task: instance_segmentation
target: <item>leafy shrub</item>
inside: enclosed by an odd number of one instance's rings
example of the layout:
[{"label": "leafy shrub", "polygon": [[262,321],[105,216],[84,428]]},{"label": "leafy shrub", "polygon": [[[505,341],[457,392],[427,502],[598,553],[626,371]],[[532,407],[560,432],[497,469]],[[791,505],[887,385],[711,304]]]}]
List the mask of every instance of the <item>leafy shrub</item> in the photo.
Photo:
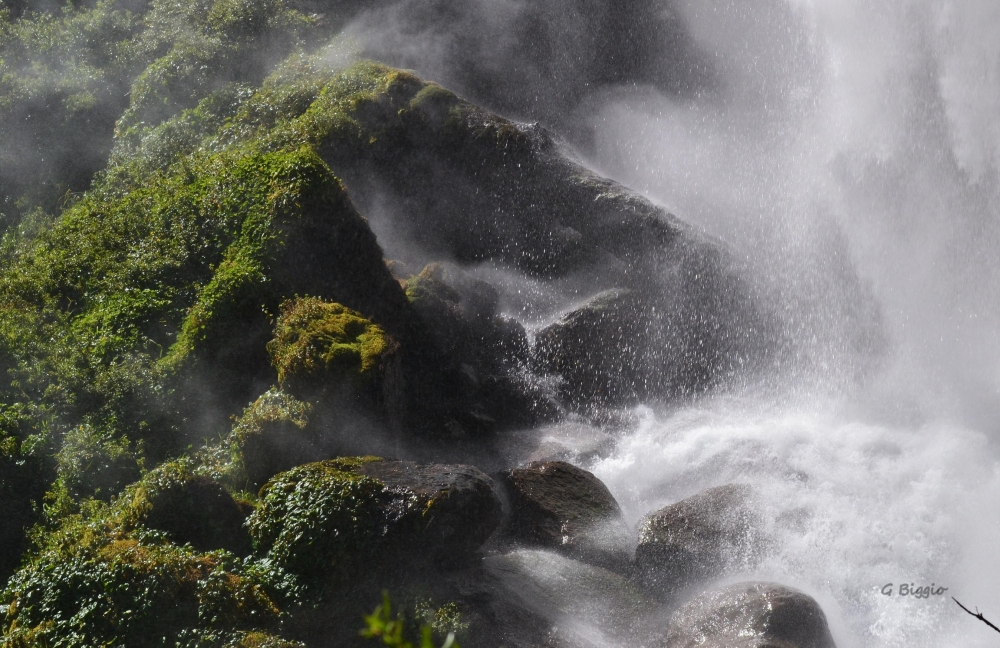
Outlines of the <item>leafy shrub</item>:
[{"label": "leafy shrub", "polygon": [[95,497],[106,500],[117,494],[128,484],[138,479],[144,466],[144,459],[141,442],[134,445],[126,436],[115,438],[107,431],[99,430],[90,425],[82,424],[68,431],[56,456],[58,477],[72,499],[78,500],[89,497]]},{"label": "leafy shrub", "polygon": [[5,647],[122,645],[151,646],[223,646],[239,631],[277,628],[281,615],[264,582],[226,552],[199,554],[189,547],[171,545],[155,534],[128,534],[116,529],[111,509],[105,508],[95,517],[72,516],[56,531],[48,535],[38,556],[12,578],[2,596],[7,611],[3,626]]}]

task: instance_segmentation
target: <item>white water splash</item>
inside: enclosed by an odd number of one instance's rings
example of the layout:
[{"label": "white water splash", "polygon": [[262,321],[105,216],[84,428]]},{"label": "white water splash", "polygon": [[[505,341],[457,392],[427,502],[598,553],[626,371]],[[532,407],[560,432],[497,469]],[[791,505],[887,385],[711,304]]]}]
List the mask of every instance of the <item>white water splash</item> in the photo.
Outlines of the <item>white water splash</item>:
[{"label": "white water splash", "polygon": [[[814,383],[830,387],[803,399],[794,372],[780,403],[774,397],[725,399],[669,413],[645,412],[642,426],[593,469],[608,484],[634,523],[641,515],[707,487],[739,480],[757,485],[771,509],[778,550],[753,576],[788,583],[816,595],[828,613],[839,646],[995,646],[997,635],[954,605],[951,595],[1000,622],[1000,461],[1000,89],[1000,5],[993,1],[895,0],[763,0],[754,3],[690,1],[681,7],[700,45],[711,54],[719,73],[719,88],[682,104],[640,89],[605,106],[595,118],[599,167],[730,242],[744,253],[770,291]],[[858,289],[874,298],[886,349],[874,372],[854,374],[843,369],[860,365],[851,338],[872,320],[856,317]],[[882,596],[880,587],[890,582],[948,586],[946,595],[922,599]]]}]

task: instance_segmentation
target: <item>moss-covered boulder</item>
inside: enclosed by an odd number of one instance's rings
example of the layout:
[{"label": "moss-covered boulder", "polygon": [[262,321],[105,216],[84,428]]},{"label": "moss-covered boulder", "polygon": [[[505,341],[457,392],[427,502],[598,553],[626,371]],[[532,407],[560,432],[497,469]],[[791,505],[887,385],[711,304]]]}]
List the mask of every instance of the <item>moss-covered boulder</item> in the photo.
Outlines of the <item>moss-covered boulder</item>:
[{"label": "moss-covered boulder", "polygon": [[164,532],[171,541],[177,544],[189,544],[197,551],[225,549],[239,555],[247,555],[250,549],[250,539],[243,525],[248,513],[247,507],[238,504],[223,485],[209,477],[195,474],[186,461],[164,463],[148,474],[130,490],[127,496],[126,526],[142,525],[148,528]]},{"label": "moss-covered boulder", "polygon": [[219,444],[206,449],[202,470],[237,489],[255,491],[274,475],[299,465],[329,456],[322,436],[315,427],[309,425],[312,406],[277,389],[270,389],[248,406],[236,421],[230,434]]},{"label": "moss-covered boulder", "polygon": [[367,580],[389,570],[409,569],[428,561],[460,560],[483,544],[500,522],[500,505],[489,478],[475,468],[464,466],[421,465],[405,462],[391,462],[371,457],[333,460],[303,465],[275,477],[261,490],[261,504],[250,519],[249,526],[256,552],[323,589],[343,587],[353,580]]},{"label": "moss-covered boulder", "polygon": [[187,357],[204,364],[206,371],[214,372],[229,389],[242,385],[247,395],[256,380],[269,380],[271,373],[266,347],[271,335],[271,319],[284,300],[299,293],[335,301],[370,316],[405,340],[407,305],[402,290],[383,263],[381,250],[363,218],[355,211],[340,182],[310,149],[243,158],[232,171],[232,184],[220,188],[228,199],[238,202],[230,208],[245,210],[240,230],[185,319],[169,362],[177,364]]}]

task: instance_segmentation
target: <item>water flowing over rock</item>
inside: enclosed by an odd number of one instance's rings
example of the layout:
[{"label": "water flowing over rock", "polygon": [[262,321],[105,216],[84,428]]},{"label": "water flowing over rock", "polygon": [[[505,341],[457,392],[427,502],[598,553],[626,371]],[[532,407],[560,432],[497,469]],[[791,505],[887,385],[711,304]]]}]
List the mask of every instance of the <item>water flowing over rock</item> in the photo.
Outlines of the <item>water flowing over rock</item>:
[{"label": "water flowing over rock", "polygon": [[609,641],[628,632],[631,621],[649,609],[649,604],[635,586],[619,575],[599,567],[579,562],[552,552],[533,550],[519,550],[510,553],[487,557],[483,562],[483,569],[487,577],[480,586],[483,598],[489,599],[494,618],[514,623],[506,628],[498,627],[504,645],[525,646],[592,647],[608,645]]},{"label": "water flowing over rock", "polygon": [[813,598],[795,589],[772,583],[757,582],[736,584],[702,594],[679,609],[672,615],[663,648],[836,648],[823,611]]},{"label": "water flowing over rock", "polygon": [[622,564],[629,559],[628,533],[618,504],[605,485],[589,472],[562,461],[532,463],[525,467],[509,470],[502,474],[502,481],[510,502],[510,515],[507,525],[507,532],[515,541],[550,548],[596,563]]},{"label": "water flowing over rock", "polygon": [[699,582],[715,578],[730,572],[752,567],[764,549],[764,539],[760,526],[760,518],[754,508],[753,491],[745,485],[731,484],[708,489],[649,515],[640,523],[635,561],[645,585],[652,590],[668,594],[674,594]]}]

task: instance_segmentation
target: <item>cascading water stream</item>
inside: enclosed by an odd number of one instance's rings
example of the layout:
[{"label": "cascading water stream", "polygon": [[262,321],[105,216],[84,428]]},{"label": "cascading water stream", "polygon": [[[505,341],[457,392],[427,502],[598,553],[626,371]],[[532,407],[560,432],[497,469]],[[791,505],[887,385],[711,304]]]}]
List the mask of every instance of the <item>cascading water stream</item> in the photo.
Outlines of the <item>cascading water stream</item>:
[{"label": "cascading water stream", "polygon": [[[710,54],[716,74],[714,86],[686,100],[671,99],[640,88],[603,106],[594,116],[597,167],[727,241],[748,263],[782,321],[795,352],[767,378],[768,388],[743,388],[671,411],[642,410],[640,426],[592,468],[617,496],[632,524],[646,513],[707,487],[736,481],[754,484],[763,495],[773,546],[760,568],[739,577],[773,580],[801,588],[822,602],[839,646],[994,646],[996,634],[958,609],[950,595],[1000,620],[1000,564],[993,549],[1000,544],[1000,464],[996,439],[1000,429],[1000,174],[1000,69],[1000,7],[992,2],[894,1],[885,3],[770,0],[752,3],[679,3],[697,45]],[[938,596],[899,596],[901,583],[948,588]]]}]

